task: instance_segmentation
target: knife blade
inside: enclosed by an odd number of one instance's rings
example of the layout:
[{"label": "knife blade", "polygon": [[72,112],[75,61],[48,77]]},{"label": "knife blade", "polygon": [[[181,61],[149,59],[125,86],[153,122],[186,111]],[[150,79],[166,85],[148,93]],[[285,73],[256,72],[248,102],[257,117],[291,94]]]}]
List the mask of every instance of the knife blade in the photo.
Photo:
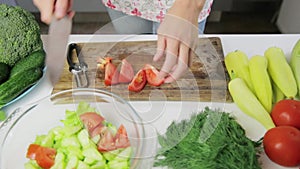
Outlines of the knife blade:
[{"label": "knife blade", "polygon": [[47,51],[46,64],[48,75],[48,77],[53,86],[57,83],[63,70],[64,64],[66,60],[66,53],[70,32],[71,34],[72,24],[72,20],[67,16],[65,16],[65,17],[61,19],[56,19],[54,16],[49,27],[47,46]]}]

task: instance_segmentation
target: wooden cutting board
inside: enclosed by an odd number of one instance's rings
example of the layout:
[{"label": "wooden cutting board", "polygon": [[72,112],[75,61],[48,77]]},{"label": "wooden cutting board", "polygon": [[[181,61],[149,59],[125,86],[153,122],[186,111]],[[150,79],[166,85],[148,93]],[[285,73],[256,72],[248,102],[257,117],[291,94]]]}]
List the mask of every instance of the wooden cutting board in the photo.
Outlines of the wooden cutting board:
[{"label": "wooden cutting board", "polygon": [[[104,86],[104,72],[99,70],[97,67],[97,61],[101,58],[109,57],[113,58],[113,63],[119,68],[119,64],[124,57],[133,67],[136,72],[147,63],[149,63],[159,69],[162,66],[164,59],[156,63],[152,62],[153,57],[156,52],[156,41],[142,41],[126,42],[80,43],[76,44],[80,47],[80,55],[88,66],[88,72],[89,88],[94,88],[112,92],[122,97],[126,100],[134,101],[138,100],[143,101],[153,100],[166,101],[201,101],[224,102],[233,102],[228,92],[227,86],[229,78],[224,65],[224,56],[221,41],[218,37],[210,37],[208,38],[199,38],[198,52],[200,56],[198,56],[193,53],[192,58],[192,62],[189,69],[181,79],[171,84],[164,84],[158,87],[154,87],[147,84],[143,90],[137,93],[128,91],[128,84],[119,84],[111,86]],[[53,93],[56,93],[60,91],[77,87],[73,74],[69,71],[69,67],[66,61],[64,70],[58,83],[54,86]],[[76,63],[76,56],[72,56],[74,57]],[[72,55],[76,55],[74,51]]]}]

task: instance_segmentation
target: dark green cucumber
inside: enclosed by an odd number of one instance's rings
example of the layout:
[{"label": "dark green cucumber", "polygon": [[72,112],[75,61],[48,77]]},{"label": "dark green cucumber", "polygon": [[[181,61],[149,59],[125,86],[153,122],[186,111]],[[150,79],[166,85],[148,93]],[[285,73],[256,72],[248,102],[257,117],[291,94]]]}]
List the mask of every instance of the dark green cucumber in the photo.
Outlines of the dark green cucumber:
[{"label": "dark green cucumber", "polygon": [[10,73],[10,77],[12,77],[17,74],[21,72],[25,71],[32,68],[40,68],[42,69],[45,65],[45,52],[43,50],[39,50],[32,53],[26,57],[17,62],[12,68]]},{"label": "dark green cucumber", "polygon": [[10,68],[7,64],[1,63],[0,64],[0,84],[1,84],[7,80],[9,76],[10,72]]},{"label": "dark green cucumber", "polygon": [[21,72],[10,78],[5,82],[0,85],[0,107],[4,105],[9,102],[15,98],[23,92],[29,87],[36,83],[42,76],[43,74],[42,70],[39,68],[32,68],[25,71]]}]

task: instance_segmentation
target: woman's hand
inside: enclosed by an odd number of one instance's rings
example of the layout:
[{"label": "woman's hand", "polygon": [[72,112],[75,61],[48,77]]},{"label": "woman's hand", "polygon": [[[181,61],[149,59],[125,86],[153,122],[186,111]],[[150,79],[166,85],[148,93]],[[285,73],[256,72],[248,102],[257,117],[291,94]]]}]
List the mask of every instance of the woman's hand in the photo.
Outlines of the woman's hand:
[{"label": "woman's hand", "polygon": [[67,15],[71,18],[75,15],[75,12],[71,10],[72,4],[73,6],[73,0],[33,0],[34,5],[38,8],[41,14],[41,21],[47,24],[50,24],[53,17],[55,17],[58,19],[60,19]]},{"label": "woman's hand", "polygon": [[160,71],[159,76],[165,78],[165,83],[170,83],[180,78],[185,72],[188,68],[191,51],[195,50],[197,44],[198,36],[198,20],[199,14],[203,7],[205,0],[176,0],[173,5],[169,10],[160,26],[158,30],[157,52],[153,59],[155,62],[162,58],[162,56],[166,55],[165,61]]}]

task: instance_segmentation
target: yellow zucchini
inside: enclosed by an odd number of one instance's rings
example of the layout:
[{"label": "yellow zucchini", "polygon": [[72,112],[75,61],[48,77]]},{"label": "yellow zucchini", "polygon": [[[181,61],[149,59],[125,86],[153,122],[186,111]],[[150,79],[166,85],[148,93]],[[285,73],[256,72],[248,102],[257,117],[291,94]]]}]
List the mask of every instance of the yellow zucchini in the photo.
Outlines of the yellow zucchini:
[{"label": "yellow zucchini", "polygon": [[271,128],[275,127],[275,125],[270,115],[262,105],[246,84],[243,79],[239,78],[235,78],[230,81],[228,85],[229,89],[229,91],[233,99],[236,104],[241,110],[242,111],[262,124],[267,130]]},{"label": "yellow zucchini", "polygon": [[285,96],[275,83],[273,81],[271,82],[272,84],[273,98],[273,102],[272,100],[273,104],[274,104],[281,100],[285,99]]},{"label": "yellow zucchini", "polygon": [[277,47],[271,47],[266,50],[264,54],[268,61],[268,71],[270,76],[274,82],[287,98],[293,98],[296,96],[297,92],[297,86],[295,78],[291,68],[288,63],[285,55],[281,48]]},{"label": "yellow zucchini", "polygon": [[298,95],[300,91],[300,40],[298,40],[296,44],[294,46],[292,52],[290,63],[290,65],[292,69],[294,76],[295,77],[298,88]]},{"label": "yellow zucchini", "polygon": [[238,50],[231,52],[226,55],[224,61],[225,59],[225,65],[231,79],[233,79],[237,77],[241,78],[245,81],[247,85],[251,90],[251,91],[255,91],[254,90],[251,80],[249,70],[249,63],[248,56],[243,52],[239,50]]},{"label": "yellow zucchini", "polygon": [[254,55],[256,56],[251,57],[249,61],[249,70],[252,83],[255,92],[254,92],[256,96],[261,103],[267,111],[268,112],[270,113],[272,109],[272,100],[273,98],[272,87],[269,75],[267,69],[267,65],[268,65],[267,61],[265,57],[258,55]]}]

